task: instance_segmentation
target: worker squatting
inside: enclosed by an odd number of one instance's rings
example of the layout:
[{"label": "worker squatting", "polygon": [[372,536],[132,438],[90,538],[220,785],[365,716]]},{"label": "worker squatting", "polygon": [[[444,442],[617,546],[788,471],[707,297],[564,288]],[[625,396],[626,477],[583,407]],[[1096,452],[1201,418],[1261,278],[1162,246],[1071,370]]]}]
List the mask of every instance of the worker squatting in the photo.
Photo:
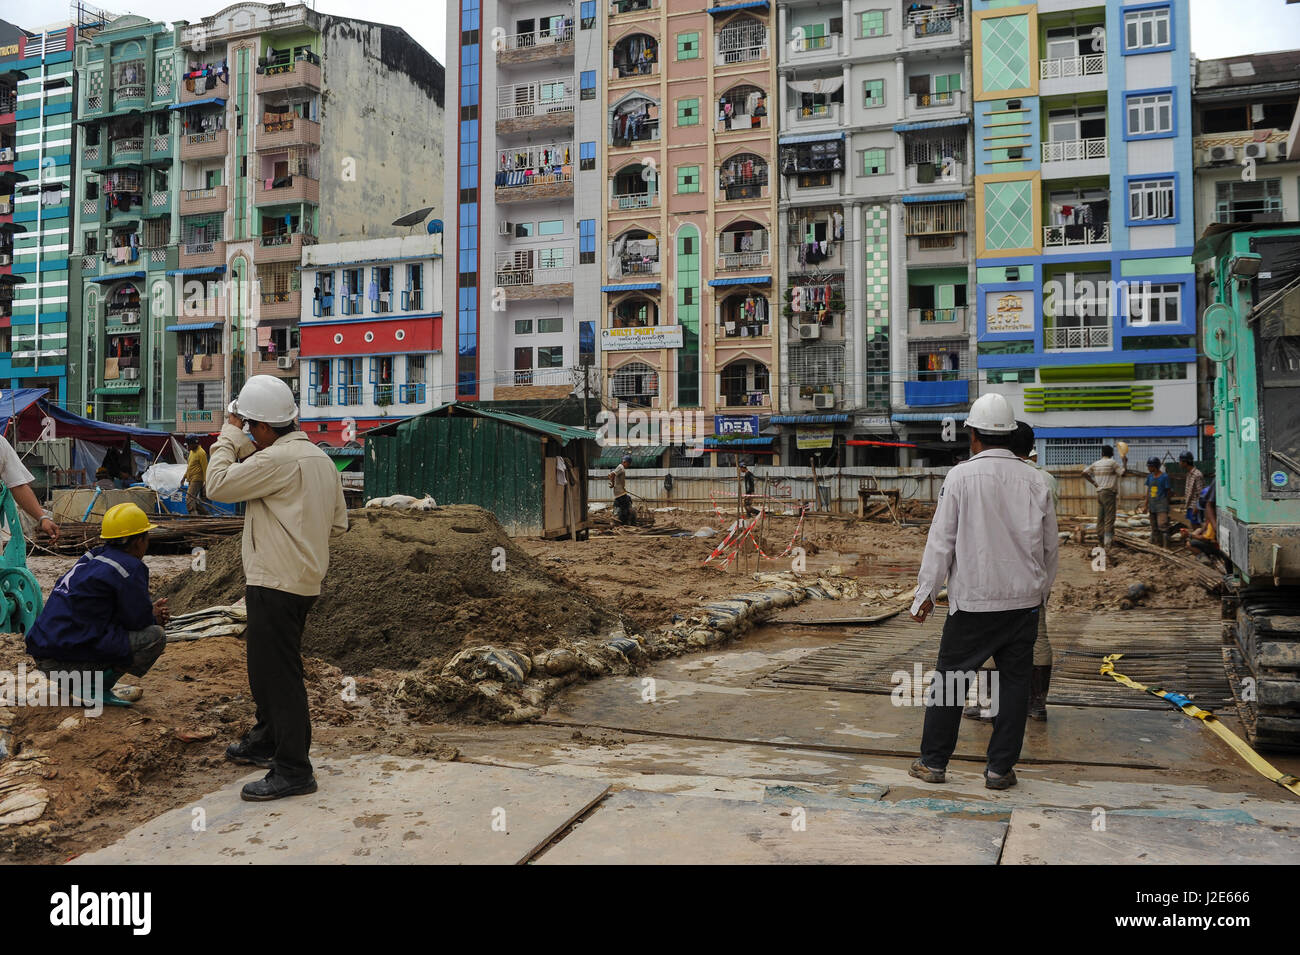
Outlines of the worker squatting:
[{"label": "worker squatting", "polygon": [[[624,406],[616,412],[603,410],[597,414],[596,440],[600,447],[665,446],[681,445],[702,448],[706,437],[712,437],[714,433],[710,418],[703,411],[630,411]],[[736,435],[755,436],[738,431]]]}]

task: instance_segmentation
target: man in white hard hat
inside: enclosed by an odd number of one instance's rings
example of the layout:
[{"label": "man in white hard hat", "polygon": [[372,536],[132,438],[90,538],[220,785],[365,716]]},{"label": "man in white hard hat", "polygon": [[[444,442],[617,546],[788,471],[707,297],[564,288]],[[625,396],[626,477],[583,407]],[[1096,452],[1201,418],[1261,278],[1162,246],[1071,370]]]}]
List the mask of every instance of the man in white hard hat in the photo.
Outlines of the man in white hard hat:
[{"label": "man in white hard hat", "polygon": [[205,491],[213,501],[246,503],[242,545],[247,611],[246,651],[250,688],[257,707],[255,726],[238,742],[227,748],[226,756],[234,762],[269,768],[266,778],[244,786],[241,798],[258,802],[317,791],[309,756],[311,730],[300,648],[306,619],[328,568],[330,532],[347,530],[347,511],[339,475],[332,461],[295,426],[298,410],[288,385],[274,376],[258,375],[249,379],[229,409],[229,417],[211,450]]},{"label": "man in white hard hat", "polygon": [[956,745],[967,688],[983,662],[992,657],[999,676],[990,701],[996,716],[987,753],[986,788],[1005,789],[1017,784],[1013,766],[1019,758],[1026,722],[1039,609],[1047,600],[1057,571],[1057,523],[1050,487],[1039,470],[1026,467],[1010,449],[1018,426],[1010,405],[1001,394],[984,394],[973,404],[967,420],[973,457],[952,469],[945,479],[927,540],[911,615],[923,623],[934,607],[936,595],[947,580],[949,611],[944,624],[935,672],[940,684],[927,698],[920,758],[913,762],[909,774],[928,783],[944,783],[947,765]]}]

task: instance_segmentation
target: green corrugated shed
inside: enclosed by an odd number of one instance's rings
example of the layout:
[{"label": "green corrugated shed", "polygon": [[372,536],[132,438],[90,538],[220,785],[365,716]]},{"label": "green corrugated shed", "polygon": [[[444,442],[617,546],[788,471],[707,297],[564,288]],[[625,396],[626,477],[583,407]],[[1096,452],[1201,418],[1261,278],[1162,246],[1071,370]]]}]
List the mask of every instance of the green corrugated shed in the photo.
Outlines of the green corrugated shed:
[{"label": "green corrugated shed", "polygon": [[[588,443],[597,437],[594,431],[467,404],[454,403],[365,433],[365,484],[367,498],[397,494],[430,495],[440,504],[475,504],[493,512],[508,533],[515,535],[555,535],[566,531],[571,519],[577,530],[585,529],[587,520],[586,482]],[[567,492],[557,484],[555,458],[562,454],[569,463],[571,483]],[[566,514],[562,504],[566,493],[572,498],[573,510]]]}]

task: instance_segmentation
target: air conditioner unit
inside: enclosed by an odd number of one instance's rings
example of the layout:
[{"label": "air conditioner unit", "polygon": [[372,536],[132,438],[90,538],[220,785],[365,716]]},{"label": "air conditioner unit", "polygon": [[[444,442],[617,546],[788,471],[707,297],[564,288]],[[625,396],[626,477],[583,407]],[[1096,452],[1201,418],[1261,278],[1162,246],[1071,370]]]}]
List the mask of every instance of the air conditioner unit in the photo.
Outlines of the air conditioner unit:
[{"label": "air conditioner unit", "polygon": [[1211,147],[1207,150],[1208,159],[1212,162],[1223,162],[1235,160],[1235,147],[1228,145],[1219,145]]},{"label": "air conditioner unit", "polygon": [[801,324],[799,327],[799,338],[802,340],[815,340],[820,338],[821,325],[815,324]]},{"label": "air conditioner unit", "polygon": [[1265,160],[1269,158],[1270,152],[1270,143],[1259,142],[1245,144],[1243,148],[1244,157],[1249,159],[1260,160]]},{"label": "air conditioner unit", "polygon": [[8,253],[0,253],[0,265],[10,265],[12,261],[12,256]]},{"label": "air conditioner unit", "polygon": [[129,380],[135,380],[139,378],[139,368],[124,368],[120,370],[122,378]]},{"label": "air conditioner unit", "polygon": [[122,324],[129,325],[134,325],[139,324],[139,313],[135,312],[131,312],[129,313],[122,313],[121,320]]},{"label": "air conditioner unit", "polygon": [[15,162],[15,153],[14,149],[10,147],[0,148],[0,162],[6,163]]},{"label": "air conditioner unit", "polygon": [[834,409],[835,405],[835,396],[832,394],[817,394],[813,396],[814,408],[826,410]]},{"label": "air conditioner unit", "polygon": [[287,356],[279,356],[276,360],[278,369],[288,370],[294,368],[296,361],[293,357]]},{"label": "air conditioner unit", "polygon": [[505,237],[513,237],[515,230],[515,224],[507,221],[502,221],[498,223],[498,235]]}]

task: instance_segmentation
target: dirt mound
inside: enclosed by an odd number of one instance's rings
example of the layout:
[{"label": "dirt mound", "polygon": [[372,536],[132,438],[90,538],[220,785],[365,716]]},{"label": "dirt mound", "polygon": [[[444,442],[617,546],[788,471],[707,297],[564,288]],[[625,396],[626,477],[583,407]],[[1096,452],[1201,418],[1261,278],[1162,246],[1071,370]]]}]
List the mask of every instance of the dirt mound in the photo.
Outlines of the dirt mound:
[{"label": "dirt mound", "polygon": [[[418,513],[371,509],[351,512],[349,530],[331,541],[330,570],[307,622],[303,653],[330,661],[347,673],[367,673],[376,668],[405,669],[446,657],[465,646],[507,644],[534,652],[552,647],[560,640],[595,636],[619,626],[616,610],[549,573],[507,537],[491,513],[474,506],[454,506]],[[240,599],[244,585],[239,538],[235,537],[207,551],[207,571],[181,575],[162,590],[174,612],[185,612]]]}]

